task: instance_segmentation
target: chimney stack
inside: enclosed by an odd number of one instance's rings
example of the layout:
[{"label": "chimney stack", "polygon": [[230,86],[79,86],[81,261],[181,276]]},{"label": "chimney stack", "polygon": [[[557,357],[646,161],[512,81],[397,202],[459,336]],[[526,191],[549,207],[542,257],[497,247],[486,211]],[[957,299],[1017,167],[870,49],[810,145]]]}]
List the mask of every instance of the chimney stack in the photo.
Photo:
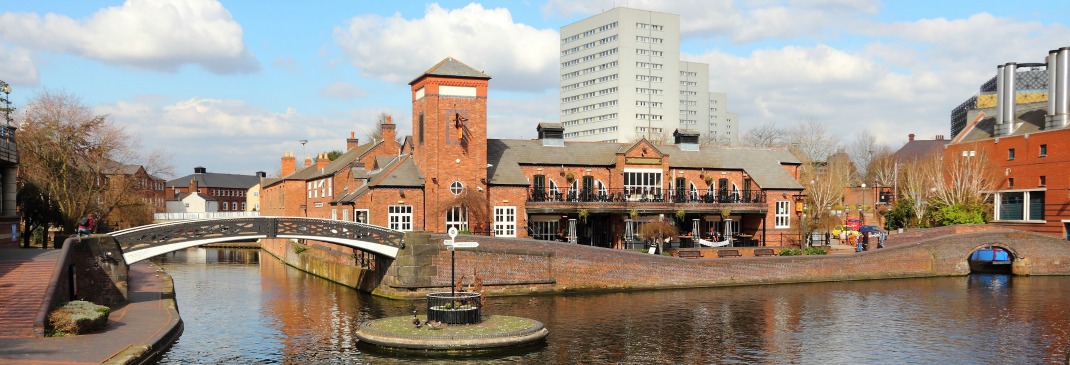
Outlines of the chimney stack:
[{"label": "chimney stack", "polygon": [[310,155],[305,154],[305,160],[304,165],[305,167],[310,166],[312,165],[312,161]]},{"label": "chimney stack", "polygon": [[914,141],[915,139],[915,135],[914,133],[910,133],[908,136],[908,141]]},{"label": "chimney stack", "polygon": [[945,136],[943,135],[936,135],[935,138],[935,140],[940,141],[944,140]]},{"label": "chimney stack", "polygon": [[360,140],[355,137],[355,132],[351,130],[351,134],[350,136],[346,141],[347,151],[351,150],[359,146],[359,141]]},{"label": "chimney stack", "polygon": [[284,152],[284,155],[281,160],[281,169],[280,173],[282,177],[284,177],[294,173],[296,170],[296,162],[292,152]]},{"label": "chimney stack", "polygon": [[198,182],[196,178],[191,178],[188,188],[190,194],[194,193],[199,192]]},{"label": "chimney stack", "polygon": [[316,168],[319,170],[323,170],[329,163],[328,154],[326,153],[322,153],[317,156],[316,163]]},{"label": "chimney stack", "polygon": [[381,125],[382,134],[382,138],[386,141],[396,141],[396,125],[392,124],[392,117],[388,115],[385,120]]}]

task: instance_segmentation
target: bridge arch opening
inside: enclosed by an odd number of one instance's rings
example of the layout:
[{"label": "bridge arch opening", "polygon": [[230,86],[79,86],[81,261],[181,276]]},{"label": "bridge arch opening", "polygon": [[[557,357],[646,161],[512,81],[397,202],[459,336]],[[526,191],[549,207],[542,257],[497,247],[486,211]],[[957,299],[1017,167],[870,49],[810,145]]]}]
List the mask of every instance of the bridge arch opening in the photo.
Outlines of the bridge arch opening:
[{"label": "bridge arch opening", "polygon": [[969,255],[968,260],[971,274],[975,273],[984,274],[1013,274],[1013,263],[1016,257],[1013,251],[1006,247],[994,245],[986,245],[975,248]]}]

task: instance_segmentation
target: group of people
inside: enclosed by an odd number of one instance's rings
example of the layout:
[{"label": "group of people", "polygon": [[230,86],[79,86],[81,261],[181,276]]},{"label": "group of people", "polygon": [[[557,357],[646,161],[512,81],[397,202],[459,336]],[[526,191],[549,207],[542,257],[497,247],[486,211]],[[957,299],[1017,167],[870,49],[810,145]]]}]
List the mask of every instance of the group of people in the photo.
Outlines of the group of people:
[{"label": "group of people", "polygon": [[884,248],[885,235],[878,232],[872,232],[862,233],[844,230],[840,232],[839,241],[843,244],[851,245],[856,247],[856,252],[861,252],[866,250],[871,239],[877,240],[877,249]]}]

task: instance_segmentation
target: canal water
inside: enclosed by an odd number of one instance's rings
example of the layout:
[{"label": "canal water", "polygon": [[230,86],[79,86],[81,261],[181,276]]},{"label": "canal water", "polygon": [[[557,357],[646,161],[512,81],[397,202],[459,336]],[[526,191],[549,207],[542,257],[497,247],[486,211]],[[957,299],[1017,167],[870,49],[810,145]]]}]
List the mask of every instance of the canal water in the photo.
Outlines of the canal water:
[{"label": "canal water", "polygon": [[152,259],[173,276],[185,332],[159,362],[163,364],[311,364],[315,363],[370,364],[478,363],[483,364],[928,364],[1066,364],[1070,332],[1070,277],[1015,277],[996,275],[973,275],[966,277],[891,280],[575,295],[491,298],[483,313],[529,317],[544,322],[550,331],[546,344],[494,354],[457,359],[382,352],[357,345],[354,334],[362,321],[413,313],[423,302],[397,301],[372,297],[293,269],[256,250],[193,248]]}]

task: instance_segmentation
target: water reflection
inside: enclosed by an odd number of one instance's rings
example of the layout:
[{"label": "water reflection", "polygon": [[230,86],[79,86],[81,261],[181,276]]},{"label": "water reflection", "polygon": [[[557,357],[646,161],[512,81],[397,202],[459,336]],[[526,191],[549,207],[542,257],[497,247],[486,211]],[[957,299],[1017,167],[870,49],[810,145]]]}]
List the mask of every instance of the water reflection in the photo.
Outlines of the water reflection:
[{"label": "water reflection", "polygon": [[[1065,363],[1070,317],[1064,304],[1070,301],[1070,278],[976,275],[967,277],[789,285],[582,295],[490,298],[487,313],[530,317],[546,323],[551,332],[544,346],[465,359],[472,363],[614,363],[641,364],[661,363],[812,364],[962,364],[995,363],[1036,364]],[[375,351],[363,351],[354,344],[353,332],[363,320],[409,314],[423,302],[394,301],[371,297],[292,269],[267,256],[257,265],[256,250],[215,250],[193,249],[159,259],[174,278],[186,332],[161,363],[417,363],[458,361]]]}]

